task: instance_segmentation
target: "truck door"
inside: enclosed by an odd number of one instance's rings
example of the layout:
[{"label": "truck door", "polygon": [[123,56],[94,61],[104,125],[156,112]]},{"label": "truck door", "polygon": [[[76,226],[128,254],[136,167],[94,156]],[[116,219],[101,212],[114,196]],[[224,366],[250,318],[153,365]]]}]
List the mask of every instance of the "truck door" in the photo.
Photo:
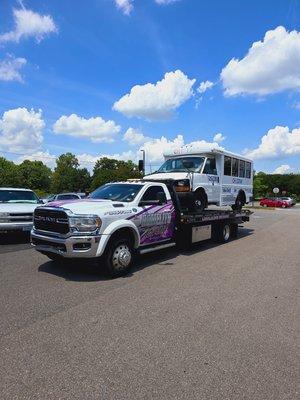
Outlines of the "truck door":
[{"label": "truck door", "polygon": [[[175,226],[175,211],[173,203],[171,199],[167,200],[167,195],[163,186],[156,185],[147,188],[140,201],[141,207],[142,210],[139,213],[137,224],[140,234],[140,245],[146,245],[166,241],[173,237]],[[151,203],[157,201],[159,198],[163,199],[162,204],[155,204],[143,206],[142,203],[143,201]]]}]

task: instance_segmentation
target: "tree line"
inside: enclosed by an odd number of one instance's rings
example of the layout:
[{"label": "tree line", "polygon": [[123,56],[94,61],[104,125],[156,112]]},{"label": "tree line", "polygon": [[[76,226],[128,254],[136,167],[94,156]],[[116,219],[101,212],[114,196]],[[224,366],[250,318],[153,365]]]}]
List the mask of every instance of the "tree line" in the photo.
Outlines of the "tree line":
[{"label": "tree line", "polygon": [[[80,168],[79,162],[75,155],[71,153],[66,153],[59,156],[56,160],[56,165],[53,171],[41,161],[35,161],[25,160],[19,165],[0,156],[0,186],[17,187],[24,187],[32,189],[40,196],[52,193],[71,192],[89,192],[106,183],[112,181],[123,181],[130,178],[140,178],[141,175],[136,164],[131,161],[122,161],[105,157],[99,159],[95,164],[91,174],[87,168]],[[279,187],[280,193],[295,197],[300,201],[300,174],[268,174],[260,172],[254,175],[254,197],[259,198],[273,195],[273,188]]]},{"label": "tree line", "polygon": [[136,164],[131,161],[123,161],[112,159],[105,157],[98,159],[91,174],[87,168],[81,168],[78,160],[74,154],[70,153],[66,153],[59,156],[56,160],[56,165],[53,171],[41,161],[35,161],[25,160],[21,163],[17,164],[0,156],[0,187],[25,187],[33,190],[40,196],[44,196],[51,193],[74,192],[89,192],[110,181],[123,181],[130,178],[137,178],[141,177]]}]

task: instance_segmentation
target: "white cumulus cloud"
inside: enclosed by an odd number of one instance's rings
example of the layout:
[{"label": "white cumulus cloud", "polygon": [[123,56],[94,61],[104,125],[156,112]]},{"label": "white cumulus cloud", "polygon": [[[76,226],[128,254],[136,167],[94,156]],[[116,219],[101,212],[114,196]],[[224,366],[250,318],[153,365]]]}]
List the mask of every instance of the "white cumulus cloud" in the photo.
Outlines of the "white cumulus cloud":
[{"label": "white cumulus cloud", "polygon": [[41,161],[50,168],[53,169],[56,165],[56,160],[57,156],[53,155],[51,155],[49,151],[45,150],[46,151],[38,151],[20,156],[16,161],[18,164],[23,162],[24,160],[37,161]]},{"label": "white cumulus cloud", "polygon": [[115,137],[120,131],[121,127],[111,120],[105,121],[101,116],[86,119],[75,114],[72,114],[68,116],[63,115],[54,123],[53,127],[53,131],[57,134],[64,134],[75,137],[82,138],[86,138],[90,139],[93,143],[105,142],[109,143],[113,142]]},{"label": "white cumulus cloud", "polygon": [[43,142],[43,130],[45,126],[45,122],[42,118],[42,111],[27,110],[26,108],[19,108],[5,111],[0,121],[0,149],[4,151],[28,153],[28,152],[38,150]]},{"label": "white cumulus cloud", "polygon": [[211,89],[214,85],[214,83],[208,80],[206,81],[202,81],[199,86],[197,90],[199,93],[203,93],[209,89]]},{"label": "white cumulus cloud", "polygon": [[142,143],[146,141],[147,139],[141,131],[137,129],[130,127],[125,133],[123,137],[123,140],[128,142],[129,145],[137,145]]},{"label": "white cumulus cloud", "polygon": [[300,128],[296,128],[290,131],[288,127],[280,126],[276,126],[268,131],[261,139],[261,142],[257,148],[252,150],[246,150],[247,156],[254,159],[273,158],[283,156],[290,156],[300,154]]},{"label": "white cumulus cloud", "polygon": [[38,43],[39,42],[44,39],[46,35],[57,32],[57,28],[51,16],[49,15],[42,15],[27,9],[24,8],[20,9],[13,9],[13,13],[14,21],[15,26],[13,30],[7,32],[0,35],[0,42],[10,42],[8,41],[19,42],[22,38],[34,37]]},{"label": "white cumulus cloud", "polygon": [[8,54],[5,59],[3,59],[0,63],[0,80],[7,81],[14,81],[23,82],[23,79],[20,73],[20,71],[22,68],[26,63],[27,62],[25,58],[19,58],[21,57],[16,58],[13,56]]},{"label": "white cumulus cloud", "polygon": [[144,118],[148,120],[158,120],[170,118],[173,112],[193,95],[193,91],[192,88],[196,80],[194,79],[190,79],[180,70],[166,73],[163,79],[154,84],[150,83],[143,85],[137,85],[131,88],[130,93],[125,95],[116,102],[112,108],[122,113],[128,117],[135,117]]},{"label": "white cumulus cloud", "polygon": [[294,31],[289,32],[282,26],[278,26],[276,29],[267,31],[262,41],[254,42],[245,57],[240,59],[233,58],[223,69],[221,74],[225,95],[230,96],[245,94],[250,94],[262,96],[287,90],[300,90],[300,32]]},{"label": "white cumulus cloud", "polygon": [[130,14],[133,9],[133,0],[114,0],[117,8],[124,14],[126,15],[130,15]]},{"label": "white cumulus cloud", "polygon": [[276,168],[273,172],[273,174],[286,174],[291,173],[291,167],[289,165],[285,164],[283,164]]},{"label": "white cumulus cloud", "polygon": [[223,135],[221,134],[223,133],[216,133],[214,136],[213,141],[214,139],[214,142],[220,143],[226,139],[227,138]]}]

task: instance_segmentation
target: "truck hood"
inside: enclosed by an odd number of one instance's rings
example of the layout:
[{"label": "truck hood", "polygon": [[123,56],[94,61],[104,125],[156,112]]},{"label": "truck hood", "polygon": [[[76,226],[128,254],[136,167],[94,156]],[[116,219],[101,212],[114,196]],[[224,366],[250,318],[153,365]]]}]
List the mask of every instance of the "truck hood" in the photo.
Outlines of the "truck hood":
[{"label": "truck hood", "polygon": [[174,172],[172,173],[157,173],[145,176],[143,179],[145,180],[150,179],[156,180],[167,179],[173,179],[177,180],[189,178],[189,173],[187,172]]},{"label": "truck hood", "polygon": [[102,214],[107,211],[124,209],[126,207],[114,207],[114,204],[125,204],[120,202],[107,200],[87,199],[81,200],[56,201],[46,203],[45,207],[61,208],[69,210],[75,214],[93,214],[98,215]]},{"label": "truck hood", "polygon": [[41,205],[39,204],[11,203],[0,203],[0,214],[1,212],[12,213],[33,213],[33,212],[37,206]]}]

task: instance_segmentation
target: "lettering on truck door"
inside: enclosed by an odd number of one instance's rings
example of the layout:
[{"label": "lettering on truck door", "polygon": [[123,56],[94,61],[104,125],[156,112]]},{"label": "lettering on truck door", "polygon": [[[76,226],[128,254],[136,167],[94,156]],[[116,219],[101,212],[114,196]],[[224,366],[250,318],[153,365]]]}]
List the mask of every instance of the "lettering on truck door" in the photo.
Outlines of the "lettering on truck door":
[{"label": "lettering on truck door", "polygon": [[[138,213],[133,217],[133,221],[139,229],[140,237],[140,243],[142,246],[171,239],[173,235],[175,227],[175,211],[173,203],[171,199],[168,200],[165,194],[165,200],[164,204],[142,206]],[[146,190],[141,199],[141,201],[153,201],[157,200],[157,193],[161,192],[165,193],[163,186],[151,186]]]}]

